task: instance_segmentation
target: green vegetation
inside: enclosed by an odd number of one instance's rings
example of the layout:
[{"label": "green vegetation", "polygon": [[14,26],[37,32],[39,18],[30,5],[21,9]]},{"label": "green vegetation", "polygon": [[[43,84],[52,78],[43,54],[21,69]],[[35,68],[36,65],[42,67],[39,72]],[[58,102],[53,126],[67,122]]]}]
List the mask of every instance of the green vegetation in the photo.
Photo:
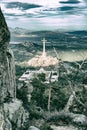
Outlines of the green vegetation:
[{"label": "green vegetation", "polygon": [[39,130],[54,130],[49,126],[51,125],[48,125],[47,123],[45,124],[39,128],[41,129]]},{"label": "green vegetation", "polygon": [[[45,120],[46,125],[41,124],[41,130],[51,130],[50,126],[47,122],[46,124],[46,120],[45,113],[53,112],[57,111],[58,112],[64,109],[69,99],[73,92],[75,92],[75,97],[73,101],[69,107],[69,111],[73,113],[82,114],[86,115],[87,117],[87,91],[84,87],[84,84],[87,84],[87,80],[86,82],[87,77],[85,71],[87,67],[84,63],[80,69],[75,63],[63,62],[65,63],[60,64],[58,82],[49,83],[49,84],[44,83],[45,79],[45,74],[39,74],[33,78],[31,83],[33,86],[33,92],[31,93],[32,99],[31,97],[31,101],[29,104],[27,97],[27,90],[25,86],[27,85],[23,84],[21,90],[17,90],[17,97],[23,101],[23,104],[26,110],[27,109],[29,111],[30,115],[30,117],[29,115],[31,121],[35,119],[38,121],[40,119],[41,119]],[[71,123],[69,119],[70,118],[65,119],[59,118],[59,122],[66,123]],[[82,129],[83,130],[85,129],[85,125]],[[50,94],[50,99],[49,97]],[[80,62],[79,64],[81,64]]]},{"label": "green vegetation", "polygon": [[40,106],[43,110],[47,110],[48,103],[49,91],[51,85],[51,101],[50,106],[51,104],[50,108],[51,106],[51,111],[56,110],[54,109],[59,110],[63,109],[68,99],[68,98],[64,93],[62,90],[63,89],[58,87],[58,83],[57,82],[48,84],[46,84],[42,82],[43,78],[41,78],[45,75],[41,74],[43,75],[38,75],[38,77],[33,79],[32,82],[32,84],[34,88],[34,90],[32,94],[32,101],[34,102],[36,101],[37,106]]}]

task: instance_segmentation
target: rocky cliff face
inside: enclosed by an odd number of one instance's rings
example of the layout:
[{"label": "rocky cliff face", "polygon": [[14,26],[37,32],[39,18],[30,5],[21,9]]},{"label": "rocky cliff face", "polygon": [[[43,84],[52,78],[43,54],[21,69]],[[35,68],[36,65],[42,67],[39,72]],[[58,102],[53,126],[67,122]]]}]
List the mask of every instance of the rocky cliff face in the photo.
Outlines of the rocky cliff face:
[{"label": "rocky cliff face", "polygon": [[10,34],[9,30],[5,21],[5,19],[1,11],[1,8],[0,11],[0,50],[3,50],[1,51],[0,52],[6,52],[6,50],[8,46],[10,39]]},{"label": "rocky cliff face", "polygon": [[8,45],[10,40],[10,34],[9,30],[5,21],[5,19],[1,11],[1,8],[0,11],[0,130],[12,130],[13,128],[13,124],[15,124],[15,130],[18,130],[18,128],[22,128],[24,125],[24,124],[28,118],[29,115],[28,114],[24,109],[22,105],[22,101],[21,103],[20,101],[16,99],[16,91],[15,74],[15,69],[14,56],[12,51],[10,50],[12,49],[8,49]]},{"label": "rocky cliff face", "polygon": [[10,34],[9,30],[5,21],[5,19],[1,11],[1,8],[0,11],[0,103],[3,103],[8,96],[13,97],[15,97],[15,73],[14,64],[14,60],[12,52],[8,50],[8,46],[10,39]]}]

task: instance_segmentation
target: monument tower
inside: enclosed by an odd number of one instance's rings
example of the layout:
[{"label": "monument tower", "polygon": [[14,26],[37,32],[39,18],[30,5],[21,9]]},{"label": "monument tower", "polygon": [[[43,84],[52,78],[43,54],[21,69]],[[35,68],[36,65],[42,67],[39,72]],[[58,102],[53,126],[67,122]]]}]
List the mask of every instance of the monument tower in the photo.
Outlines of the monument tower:
[{"label": "monument tower", "polygon": [[46,57],[46,52],[45,47],[47,39],[46,41],[44,37],[42,41],[43,43],[43,48],[42,57]]},{"label": "monument tower", "polygon": [[45,49],[46,45],[47,39],[46,41],[44,37],[41,41],[42,41],[43,45],[43,50],[41,55],[36,55],[36,57],[33,57],[33,58],[29,60],[27,64],[30,66],[36,66],[34,67],[41,66],[39,67],[43,66],[43,67],[47,66],[54,65],[58,64],[58,61],[56,57],[52,57],[52,56],[46,54],[46,47]]}]

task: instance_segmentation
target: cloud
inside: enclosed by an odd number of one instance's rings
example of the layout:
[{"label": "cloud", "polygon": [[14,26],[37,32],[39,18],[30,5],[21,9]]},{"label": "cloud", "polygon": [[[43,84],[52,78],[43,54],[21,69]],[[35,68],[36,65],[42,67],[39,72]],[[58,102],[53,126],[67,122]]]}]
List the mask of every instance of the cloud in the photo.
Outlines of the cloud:
[{"label": "cloud", "polygon": [[7,13],[3,13],[7,16],[14,16],[12,17],[17,16],[24,16],[24,14],[19,14]]},{"label": "cloud", "polygon": [[69,0],[67,1],[60,1],[60,3],[65,4],[77,4],[81,2],[78,0]]},{"label": "cloud", "polygon": [[58,8],[62,11],[70,11],[74,9],[74,7],[70,6],[65,6]]},{"label": "cloud", "polygon": [[25,3],[17,2],[9,2],[11,3],[7,3],[6,8],[19,8],[21,10],[27,10],[28,9],[42,7],[40,5],[32,4]]},{"label": "cloud", "polygon": [[[77,28],[82,27],[84,26],[85,28],[87,17],[86,19],[87,13],[87,1],[85,0],[18,0],[4,0],[1,2],[1,6],[2,8],[7,21],[8,25],[14,27],[18,26],[19,27],[23,26],[25,28],[29,27],[30,28],[34,30],[34,29],[38,29],[38,30],[42,28],[43,29],[52,29],[52,28],[56,29],[61,27],[66,28]],[[75,17],[78,16],[80,17]],[[80,25],[81,22],[81,26]]]}]

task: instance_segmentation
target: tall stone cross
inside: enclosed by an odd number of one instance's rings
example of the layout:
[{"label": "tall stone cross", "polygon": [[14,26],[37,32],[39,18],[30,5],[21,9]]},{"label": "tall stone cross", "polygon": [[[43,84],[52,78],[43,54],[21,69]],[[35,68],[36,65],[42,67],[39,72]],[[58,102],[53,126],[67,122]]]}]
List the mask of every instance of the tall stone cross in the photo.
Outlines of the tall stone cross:
[{"label": "tall stone cross", "polygon": [[45,46],[47,39],[46,41],[44,37],[42,41],[43,43],[43,51],[42,56],[46,57],[44,56],[46,56]]}]

